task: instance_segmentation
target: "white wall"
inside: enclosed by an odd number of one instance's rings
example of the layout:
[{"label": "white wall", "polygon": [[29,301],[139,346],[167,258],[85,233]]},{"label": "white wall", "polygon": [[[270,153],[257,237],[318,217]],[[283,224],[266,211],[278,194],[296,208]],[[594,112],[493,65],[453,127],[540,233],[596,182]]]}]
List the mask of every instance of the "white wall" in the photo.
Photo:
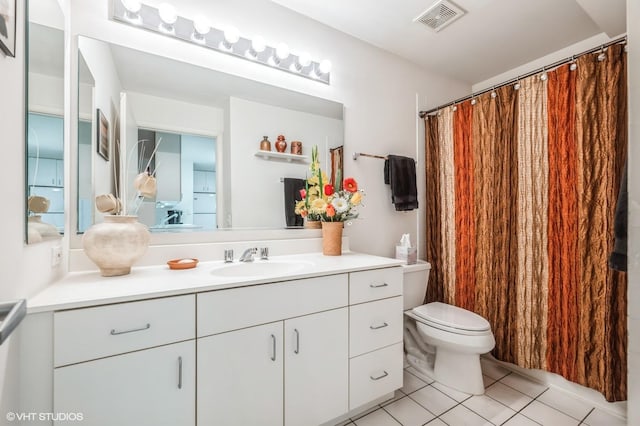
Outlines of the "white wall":
[{"label": "white wall", "polygon": [[395,244],[402,233],[409,232],[416,239],[418,212],[395,212],[388,189],[383,182],[383,164],[380,160],[361,158],[355,163],[350,156],[355,151],[383,154],[392,153],[417,157],[416,142],[418,138],[416,94],[419,94],[419,108],[426,108],[460,96],[470,90],[469,85],[427,72],[407,61],[265,0],[254,0],[206,2],[193,0],[179,2],[180,13],[192,16],[199,12],[208,16],[216,28],[231,23],[238,27],[242,36],[251,37],[260,32],[271,45],[279,41],[288,42],[293,53],[309,50],[315,59],[328,58],[333,62],[332,80],[329,86],[230,56],[208,51],[193,45],[108,20],[108,4],[73,0],[72,34],[82,34],[209,68],[343,103],[346,107],[345,126],[345,174],[356,177],[367,194],[361,216],[347,232],[354,250],[393,257]]},{"label": "white wall", "polygon": [[212,136],[216,136],[222,133],[224,128],[223,121],[223,109],[217,108],[149,95],[129,91],[127,95],[138,126],[149,129],[160,130],[177,133]]},{"label": "white wall", "polygon": [[640,424],[640,261],[640,170],[634,166],[640,162],[640,28],[637,24],[640,20],[640,2],[633,0],[627,0],[627,7],[629,99],[629,144],[628,159],[630,167],[628,171],[629,197],[628,272],[628,332],[629,336],[628,365],[628,425]]},{"label": "white wall", "polygon": [[29,77],[30,86],[28,95],[29,97],[29,111],[60,116],[64,116],[64,83],[63,79],[47,75],[30,72]]},{"label": "white wall", "polygon": [[[276,151],[275,144],[278,135],[284,135],[287,142],[286,152],[290,153],[291,141],[295,140],[303,142],[303,154],[310,157],[312,147],[317,144],[322,168],[329,175],[330,167],[328,159],[329,148],[343,145],[343,122],[336,119],[273,106],[232,97],[230,101],[230,144],[224,147],[230,151],[231,180],[229,185],[232,196],[232,227],[248,227],[281,228],[286,226],[285,217],[283,184],[280,179],[286,177],[305,179],[310,169],[308,163],[269,160],[254,156],[264,135],[269,136],[272,151]],[[244,194],[250,194],[253,199],[248,201]]]},{"label": "white wall", "polygon": [[[52,269],[50,265],[50,255],[51,247],[62,244],[60,241],[42,243],[29,246],[25,245],[25,170],[24,113],[25,109],[24,82],[24,0],[17,0],[17,39],[16,58],[6,57],[0,52],[0,73],[4,81],[11,82],[3,86],[3,102],[0,102],[0,127],[2,131],[3,149],[0,171],[0,181],[5,182],[0,191],[4,204],[3,219],[0,223],[0,233],[2,237],[2,256],[0,256],[0,301],[8,301],[31,296],[62,274],[63,270],[59,268]],[[21,328],[18,328],[11,337],[0,346],[0,426],[6,423],[5,413],[18,410],[18,396],[19,392],[18,371],[22,357],[18,349]]]},{"label": "white wall", "polygon": [[[113,151],[114,138],[113,133],[120,106],[120,94],[122,88],[109,46],[93,39],[81,39],[78,44],[87,65],[95,81],[93,96],[94,115],[96,115],[96,108],[100,110],[109,124],[109,130],[111,147]],[[112,177],[114,173],[114,158],[111,152],[109,161],[105,161],[97,152],[96,145],[98,141],[94,139],[94,148],[92,156],[92,163],[94,196],[112,193]],[[97,222],[101,222],[104,215],[94,208],[94,217]],[[97,115],[92,119],[97,120]],[[100,126],[97,121],[95,126]]]}]

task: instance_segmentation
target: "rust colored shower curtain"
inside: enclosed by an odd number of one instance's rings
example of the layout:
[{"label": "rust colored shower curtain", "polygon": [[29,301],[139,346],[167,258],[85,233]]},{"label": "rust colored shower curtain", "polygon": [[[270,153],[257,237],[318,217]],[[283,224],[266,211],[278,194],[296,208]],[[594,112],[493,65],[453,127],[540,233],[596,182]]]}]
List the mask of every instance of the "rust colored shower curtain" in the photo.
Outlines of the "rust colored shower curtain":
[{"label": "rust colored shower curtain", "polygon": [[598,62],[596,53],[579,57],[574,71],[567,64],[547,73],[546,81],[535,75],[520,82],[520,91],[509,85],[497,89],[495,98],[488,93],[478,97],[474,105],[468,101],[426,117],[427,256],[432,266],[426,301],[441,301],[474,311],[488,319],[496,338],[494,357],[527,368],[547,370],[602,392],[608,401],[626,400],[626,275],[609,269],[606,261],[613,247],[613,222],[616,200],[627,147],[626,58],[622,45],[609,46],[605,60]]}]

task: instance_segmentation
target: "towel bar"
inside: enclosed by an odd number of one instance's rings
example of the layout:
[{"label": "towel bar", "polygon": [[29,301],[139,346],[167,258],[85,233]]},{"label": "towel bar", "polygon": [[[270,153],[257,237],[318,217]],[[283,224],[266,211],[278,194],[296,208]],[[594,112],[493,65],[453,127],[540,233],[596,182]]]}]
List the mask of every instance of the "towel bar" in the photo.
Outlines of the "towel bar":
[{"label": "towel bar", "polygon": [[26,299],[22,299],[12,302],[0,303],[0,345],[5,341],[26,315]]}]

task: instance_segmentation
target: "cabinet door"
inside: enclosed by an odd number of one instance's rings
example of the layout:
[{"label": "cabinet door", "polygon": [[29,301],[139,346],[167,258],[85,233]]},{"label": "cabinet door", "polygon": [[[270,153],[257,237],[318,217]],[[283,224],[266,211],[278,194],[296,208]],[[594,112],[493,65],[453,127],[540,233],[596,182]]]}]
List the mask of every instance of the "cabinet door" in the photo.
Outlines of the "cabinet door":
[{"label": "cabinet door", "polygon": [[321,424],[348,412],[349,367],[348,350],[348,308],[342,308],[285,321],[285,426]]},{"label": "cabinet door", "polygon": [[63,186],[64,178],[64,165],[63,160],[56,160],[56,186],[62,187]]},{"label": "cabinet door", "polygon": [[215,193],[216,191],[216,183],[215,176],[216,178],[215,172],[204,172],[205,191]]},{"label": "cabinet door", "polygon": [[[62,186],[58,183],[57,168],[57,162],[58,160],[46,158],[41,158],[37,159],[34,157],[28,157],[28,181],[30,185],[45,186]],[[36,163],[37,165],[37,171],[36,168]]]},{"label": "cabinet door", "polygon": [[198,381],[197,386],[198,426],[240,425],[283,426],[283,357],[283,322],[276,322],[198,339]]},{"label": "cabinet door", "polygon": [[[195,340],[184,342],[54,369],[54,413],[82,413],[83,419],[81,423],[94,426],[191,425],[195,425]],[[62,421],[54,424],[69,424]]]},{"label": "cabinet door", "polygon": [[194,178],[193,189],[194,192],[206,192],[205,173],[206,172],[202,171],[194,170],[193,175]]}]

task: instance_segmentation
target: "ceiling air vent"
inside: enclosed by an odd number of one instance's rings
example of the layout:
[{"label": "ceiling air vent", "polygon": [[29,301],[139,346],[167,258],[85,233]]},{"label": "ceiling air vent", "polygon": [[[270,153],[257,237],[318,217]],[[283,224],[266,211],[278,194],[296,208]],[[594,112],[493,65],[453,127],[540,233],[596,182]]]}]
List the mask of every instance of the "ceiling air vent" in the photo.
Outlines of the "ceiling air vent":
[{"label": "ceiling air vent", "polygon": [[455,4],[448,0],[439,0],[418,17],[414,19],[414,22],[419,22],[425,25],[434,31],[438,32],[465,14],[466,12]]}]

